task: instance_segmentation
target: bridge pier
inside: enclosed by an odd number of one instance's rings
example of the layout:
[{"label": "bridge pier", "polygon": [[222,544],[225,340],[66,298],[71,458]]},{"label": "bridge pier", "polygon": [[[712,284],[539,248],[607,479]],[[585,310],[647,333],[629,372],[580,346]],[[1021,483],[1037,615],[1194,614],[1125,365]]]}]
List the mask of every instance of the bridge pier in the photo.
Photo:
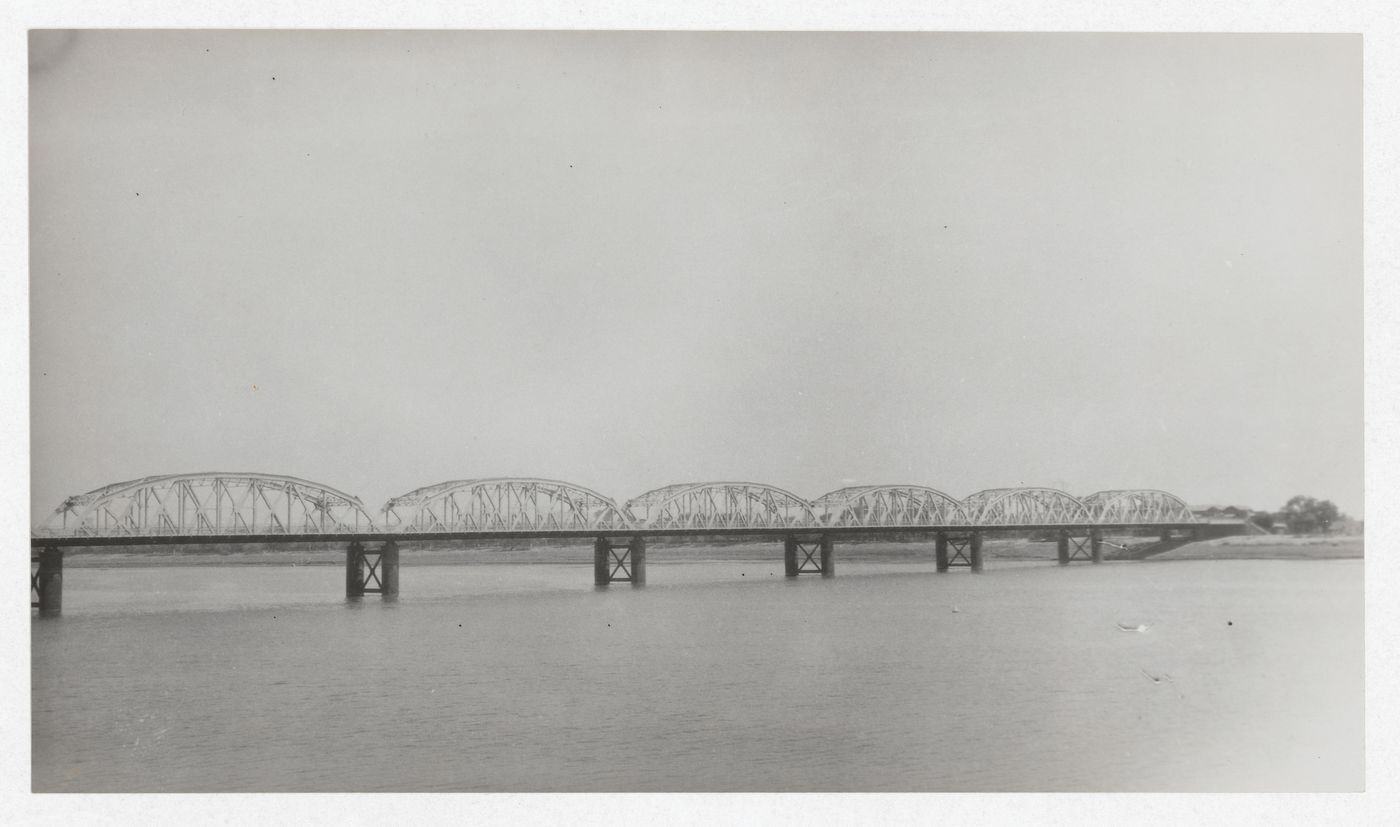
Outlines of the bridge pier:
[{"label": "bridge pier", "polygon": [[639,535],[631,539],[628,546],[632,564],[632,582],[634,586],[641,586],[646,584],[646,546],[644,538]]},{"label": "bridge pier", "polygon": [[1068,529],[1062,529],[1058,532],[1057,543],[1057,554],[1059,566],[1067,566],[1074,560],[1081,559],[1100,564],[1103,560],[1102,541],[1102,532],[1098,529],[1090,529],[1085,536],[1072,535]]},{"label": "bridge pier", "polygon": [[646,585],[646,545],[643,537],[638,535],[615,542],[610,537],[600,536],[594,542],[594,568],[595,586],[605,586],[615,582],[629,582],[636,586]]},{"label": "bridge pier", "polygon": [[788,535],[784,542],[784,567],[786,577],[796,577],[801,574],[819,574],[825,577],[834,577],[834,543],[830,535],[822,534],[815,538],[800,538],[796,535]]},{"label": "bridge pier", "polygon": [[382,591],[384,597],[397,597],[399,593],[399,549],[395,541],[386,541],[380,552],[380,564]]},{"label": "bridge pier", "polygon": [[940,532],[936,535],[935,546],[935,559],[938,572],[946,572],[952,567],[966,567],[974,573],[982,573],[984,558],[982,549],[983,533],[979,531],[964,533]]},{"label": "bridge pier", "polygon": [[31,573],[32,608],[37,608],[40,617],[56,617],[61,615],[62,608],[63,562],[63,549],[56,547],[45,547],[32,557],[31,563],[37,563],[37,568]]},{"label": "bridge pier", "polygon": [[364,593],[364,549],[362,544],[358,542],[351,542],[347,548],[346,555],[346,579],[345,583],[346,597],[362,597]]},{"label": "bridge pier", "polygon": [[384,597],[396,597],[399,593],[399,548],[393,540],[387,542],[377,551],[367,551],[361,542],[356,541],[349,544],[346,553],[346,598],[362,597],[367,594],[378,594]]}]

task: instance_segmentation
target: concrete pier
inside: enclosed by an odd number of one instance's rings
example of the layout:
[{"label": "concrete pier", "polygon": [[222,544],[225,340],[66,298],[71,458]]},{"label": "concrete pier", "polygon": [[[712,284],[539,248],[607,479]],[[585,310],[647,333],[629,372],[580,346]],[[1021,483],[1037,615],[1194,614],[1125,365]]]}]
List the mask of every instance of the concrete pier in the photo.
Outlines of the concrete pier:
[{"label": "concrete pier", "polygon": [[596,538],[594,548],[594,575],[595,585],[604,586],[616,582],[630,582],[635,586],[646,585],[646,544],[643,536],[632,536],[623,543],[616,543],[610,538],[604,536]]},{"label": "concrete pier", "polygon": [[822,534],[814,538],[800,538],[796,535],[788,535],[784,542],[784,568],[786,577],[795,577],[801,574],[820,574],[825,577],[834,577],[834,542],[830,534]]},{"label": "concrete pier", "polygon": [[611,545],[605,537],[599,537],[595,540],[594,549],[594,575],[595,585],[600,586],[608,585],[611,581],[610,573],[611,569],[610,553]]},{"label": "concrete pier", "polygon": [[1057,534],[1057,555],[1059,565],[1064,566],[1075,560],[1087,560],[1097,564],[1103,562],[1103,538],[1101,529],[1093,528],[1091,529],[1075,529],[1072,534],[1070,529],[1060,529]]},{"label": "concrete pier", "polygon": [[380,563],[379,567],[381,587],[381,594],[385,597],[396,597],[399,593],[399,549],[395,541],[390,540],[385,543],[380,552]]},{"label": "concrete pier", "polygon": [[632,577],[631,581],[634,587],[646,585],[646,546],[645,539],[640,536],[634,536],[628,544]]},{"label": "concrete pier", "polygon": [[362,544],[357,541],[349,544],[346,553],[346,579],[345,583],[346,597],[364,597],[364,549]]},{"label": "concrete pier", "polygon": [[63,574],[63,549],[55,547],[46,547],[37,552],[38,568],[33,577],[32,588],[38,594],[34,603],[40,617],[56,617],[61,615],[62,609]]},{"label": "concrete pier", "polygon": [[366,552],[363,544],[357,541],[350,543],[346,550],[345,584],[347,598],[362,597],[368,594],[378,594],[385,597],[396,597],[399,592],[399,549],[395,541],[389,540],[376,552]]},{"label": "concrete pier", "polygon": [[956,532],[952,533],[938,532],[935,548],[936,565],[939,571],[945,572],[955,567],[965,567],[975,571],[973,558],[974,544],[980,561],[981,557],[981,532]]},{"label": "concrete pier", "polygon": [[981,532],[974,532],[971,536],[969,543],[970,559],[970,568],[973,573],[981,573],[983,570],[983,554],[982,547],[983,537]]}]

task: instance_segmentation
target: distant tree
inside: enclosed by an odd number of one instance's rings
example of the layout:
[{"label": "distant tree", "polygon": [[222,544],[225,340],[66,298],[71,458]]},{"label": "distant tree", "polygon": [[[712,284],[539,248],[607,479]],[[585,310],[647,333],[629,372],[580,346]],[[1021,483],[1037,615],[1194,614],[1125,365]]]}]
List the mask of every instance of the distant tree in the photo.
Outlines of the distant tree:
[{"label": "distant tree", "polygon": [[1328,500],[1319,501],[1314,498],[1298,495],[1289,500],[1283,510],[1288,530],[1292,534],[1326,533],[1341,516],[1336,506]]}]

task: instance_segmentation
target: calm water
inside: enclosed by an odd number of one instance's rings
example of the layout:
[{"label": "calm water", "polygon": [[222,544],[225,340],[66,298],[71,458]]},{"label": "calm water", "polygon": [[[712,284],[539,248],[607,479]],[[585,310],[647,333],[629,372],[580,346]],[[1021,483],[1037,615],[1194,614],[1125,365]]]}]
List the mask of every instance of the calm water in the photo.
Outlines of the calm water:
[{"label": "calm water", "polygon": [[[993,562],[985,574],[934,574],[930,564],[843,563],[836,579],[783,579],[780,562],[667,563],[652,557],[647,588],[594,590],[591,565],[405,566],[400,600],[344,601],[342,571],[335,567],[81,569],[66,571],[64,617],[32,624],[33,786],[36,791],[983,790],[1358,790],[1363,784],[1363,598],[1361,561],[1211,561],[1058,566]],[[1146,632],[1120,632],[1118,623],[1147,625]]]}]

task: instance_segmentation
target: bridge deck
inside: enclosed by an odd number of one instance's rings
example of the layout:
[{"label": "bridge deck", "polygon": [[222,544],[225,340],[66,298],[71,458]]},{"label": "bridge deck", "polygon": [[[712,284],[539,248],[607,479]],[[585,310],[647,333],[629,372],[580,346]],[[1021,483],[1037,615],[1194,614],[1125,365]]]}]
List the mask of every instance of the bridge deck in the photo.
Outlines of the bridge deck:
[{"label": "bridge deck", "polygon": [[738,536],[761,538],[779,538],[791,535],[830,535],[834,537],[875,537],[906,534],[933,534],[945,532],[996,534],[1063,530],[1071,533],[1133,531],[1167,531],[1200,528],[1200,523],[1178,523],[1096,524],[1092,523],[1070,524],[878,526],[805,526],[722,528],[648,528],[644,526],[610,529],[533,530],[474,532],[379,532],[312,534],[229,534],[117,536],[31,536],[31,548],[163,545],[191,544],[206,545],[250,543],[333,543],[432,540],[594,539],[600,536],[693,537]]}]

